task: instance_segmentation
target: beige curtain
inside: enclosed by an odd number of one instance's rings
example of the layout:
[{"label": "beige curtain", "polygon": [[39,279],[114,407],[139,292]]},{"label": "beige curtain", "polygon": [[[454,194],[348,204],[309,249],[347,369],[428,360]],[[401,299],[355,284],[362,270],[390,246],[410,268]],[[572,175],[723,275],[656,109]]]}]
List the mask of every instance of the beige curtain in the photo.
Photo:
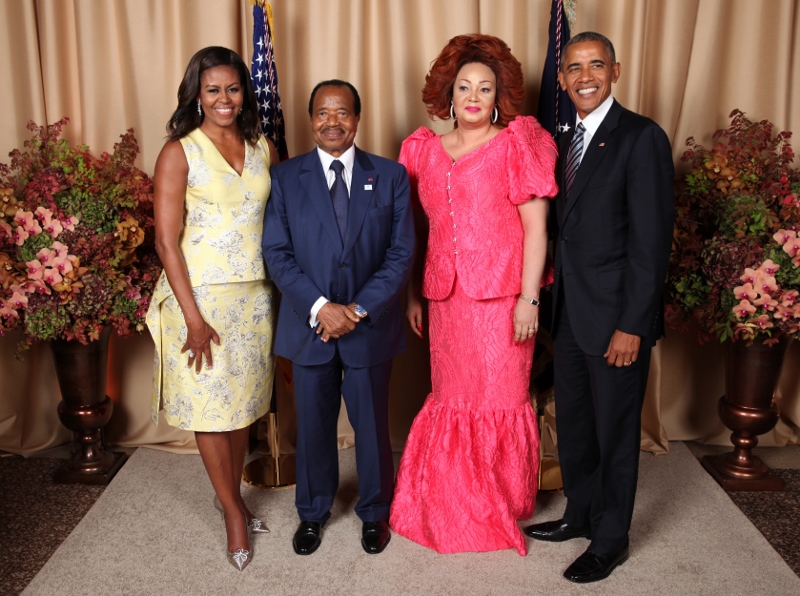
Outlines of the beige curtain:
[{"label": "beige curtain", "polygon": [[[252,9],[246,0],[0,0],[0,78],[6,83],[0,115],[0,160],[27,138],[26,121],[51,122],[68,115],[67,139],[88,144],[94,152],[108,151],[126,129],[133,126],[142,150],[139,166],[152,173],[185,66],[194,51],[209,45],[229,46],[251,61]],[[522,63],[526,77],[526,112],[534,114],[547,42],[550,0],[274,0],[276,57],[291,156],[312,148],[307,119],[308,94],[316,81],[334,77],[348,79],[358,87],[365,107],[356,143],[364,149],[395,159],[401,140],[422,124],[444,133],[450,125],[429,122],[419,97],[428,66],[451,36],[479,31],[504,38]],[[575,32],[594,29],[611,37],[623,72],[614,94],[623,105],[655,119],[669,134],[677,163],[688,135],[709,145],[712,131],[727,125],[729,112],[737,107],[757,119],[769,119],[780,129],[800,131],[800,88],[800,10],[795,0],[578,0]],[[671,333],[655,350],[644,419],[643,449],[664,453],[670,438],[726,443],[728,433],[716,416],[716,401],[724,393],[720,345],[697,346],[693,337]],[[60,397],[48,348],[37,345],[21,363],[12,357],[19,336],[11,333],[0,339],[0,451],[27,454],[69,441],[69,433],[61,427],[54,410]],[[155,446],[186,451],[194,450],[193,434],[149,421],[152,342],[147,335],[112,340],[108,392],[116,404],[114,416],[105,433],[110,444]],[[400,448],[430,386],[427,344],[411,336],[409,351],[395,361],[390,410],[393,446]],[[761,438],[761,445],[798,441],[800,418],[800,348],[795,344],[788,354],[779,390],[782,419],[775,431]]]}]

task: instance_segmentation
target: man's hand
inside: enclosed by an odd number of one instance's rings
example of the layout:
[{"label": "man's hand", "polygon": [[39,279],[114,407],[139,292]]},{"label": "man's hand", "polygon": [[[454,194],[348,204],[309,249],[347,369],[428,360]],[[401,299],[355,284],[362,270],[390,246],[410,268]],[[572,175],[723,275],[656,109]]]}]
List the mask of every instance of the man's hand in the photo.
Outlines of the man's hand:
[{"label": "man's hand", "polygon": [[629,366],[637,360],[641,341],[640,336],[616,330],[613,334],[607,350],[604,356],[607,360],[608,365],[618,367]]},{"label": "man's hand", "polygon": [[330,302],[326,302],[316,315],[319,322],[316,331],[318,335],[322,334],[321,341],[326,342],[331,338],[335,339],[355,329],[355,326],[361,319],[350,309],[346,306]]}]

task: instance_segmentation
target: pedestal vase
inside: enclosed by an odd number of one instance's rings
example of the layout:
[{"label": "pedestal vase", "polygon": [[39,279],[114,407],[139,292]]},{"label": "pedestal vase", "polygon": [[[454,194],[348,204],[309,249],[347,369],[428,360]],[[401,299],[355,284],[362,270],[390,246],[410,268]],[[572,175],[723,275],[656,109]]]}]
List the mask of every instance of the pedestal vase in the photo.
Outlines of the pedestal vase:
[{"label": "pedestal vase", "polygon": [[703,467],[728,491],[748,491],[759,490],[772,491],[783,490],[783,482],[751,451],[758,445],[758,436],[773,429],[779,418],[779,410],[773,399],[780,376],[784,358],[791,341],[784,336],[778,343],[770,347],[763,344],[763,340],[756,340],[750,346],[741,341],[729,343],[726,355],[726,393],[718,402],[718,413],[725,426],[733,431],[731,437],[734,447],[733,452],[717,456],[705,456],[702,461]]},{"label": "pedestal vase", "polygon": [[120,468],[127,457],[124,453],[114,453],[107,450],[104,444],[102,430],[111,418],[114,404],[106,394],[106,379],[108,356],[108,345],[112,328],[108,326],[97,340],[85,345],[77,341],[53,340],[50,344],[62,398],[58,406],[58,415],[63,425],[73,432],[76,449],[72,457],[54,476],[55,482],[106,485]]}]

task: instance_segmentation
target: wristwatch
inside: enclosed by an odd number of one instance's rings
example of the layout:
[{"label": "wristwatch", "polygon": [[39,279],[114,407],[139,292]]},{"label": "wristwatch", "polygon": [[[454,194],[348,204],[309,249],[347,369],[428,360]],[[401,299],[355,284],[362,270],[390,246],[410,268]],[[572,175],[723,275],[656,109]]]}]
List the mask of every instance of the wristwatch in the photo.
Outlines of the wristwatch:
[{"label": "wristwatch", "polygon": [[362,319],[366,317],[368,313],[361,305],[354,303],[353,302],[354,312],[358,317]]}]

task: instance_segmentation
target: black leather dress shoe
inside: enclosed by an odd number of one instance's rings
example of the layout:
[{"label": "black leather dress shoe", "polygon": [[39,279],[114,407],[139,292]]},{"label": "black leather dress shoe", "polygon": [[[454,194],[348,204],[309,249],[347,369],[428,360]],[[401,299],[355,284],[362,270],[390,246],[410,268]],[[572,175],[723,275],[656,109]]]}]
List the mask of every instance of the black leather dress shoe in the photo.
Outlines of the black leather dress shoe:
[{"label": "black leather dress shoe", "polygon": [[563,574],[565,578],[573,582],[580,583],[588,583],[598,581],[607,578],[615,568],[623,563],[628,559],[629,553],[627,546],[616,554],[606,556],[597,554],[587,550],[571,564]]},{"label": "black leather dress shoe", "polygon": [[293,537],[293,547],[296,554],[301,555],[309,555],[315,552],[321,543],[321,530],[322,524],[318,522],[306,521],[301,521]]},{"label": "black leather dress shoe", "polygon": [[589,530],[582,528],[578,528],[567,525],[562,519],[536,524],[527,527],[523,530],[526,535],[538,540],[552,542],[561,542],[576,538],[589,538],[590,534]]},{"label": "black leather dress shoe", "polygon": [[375,522],[364,522],[362,528],[362,538],[361,543],[364,551],[370,554],[378,554],[382,552],[390,541],[391,535],[387,521],[379,521]]}]

